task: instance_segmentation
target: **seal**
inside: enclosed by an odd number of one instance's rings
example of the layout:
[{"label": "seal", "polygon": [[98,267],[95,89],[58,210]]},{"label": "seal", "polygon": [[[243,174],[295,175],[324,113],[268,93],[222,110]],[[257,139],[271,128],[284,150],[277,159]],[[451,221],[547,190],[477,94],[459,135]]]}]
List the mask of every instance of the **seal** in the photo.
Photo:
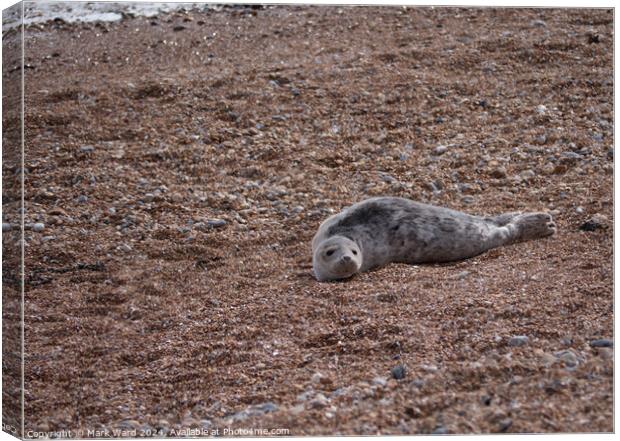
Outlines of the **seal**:
[{"label": "seal", "polygon": [[395,262],[412,264],[450,262],[470,258],[493,248],[519,242],[551,236],[556,232],[556,226],[549,214],[541,212],[526,213],[516,212],[507,213],[492,217],[481,217],[450,209],[421,203],[398,197],[376,197],[359,202],[328,218],[322,223],[312,241],[313,268],[316,279],[321,282],[349,278],[355,274]]}]

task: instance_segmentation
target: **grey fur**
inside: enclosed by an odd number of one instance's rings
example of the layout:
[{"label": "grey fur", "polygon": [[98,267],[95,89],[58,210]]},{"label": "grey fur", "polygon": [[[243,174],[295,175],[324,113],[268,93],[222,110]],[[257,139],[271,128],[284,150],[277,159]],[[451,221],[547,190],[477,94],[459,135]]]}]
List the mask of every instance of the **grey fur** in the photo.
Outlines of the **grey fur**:
[{"label": "grey fur", "polygon": [[441,207],[424,204],[398,197],[378,197],[359,202],[328,218],[320,226],[312,241],[314,273],[319,281],[335,280],[349,277],[357,272],[361,272],[393,262],[413,263],[427,263],[456,261],[475,256],[493,248],[516,242],[545,237],[555,233],[556,227],[550,215],[545,213],[508,213],[493,217],[480,217]]}]

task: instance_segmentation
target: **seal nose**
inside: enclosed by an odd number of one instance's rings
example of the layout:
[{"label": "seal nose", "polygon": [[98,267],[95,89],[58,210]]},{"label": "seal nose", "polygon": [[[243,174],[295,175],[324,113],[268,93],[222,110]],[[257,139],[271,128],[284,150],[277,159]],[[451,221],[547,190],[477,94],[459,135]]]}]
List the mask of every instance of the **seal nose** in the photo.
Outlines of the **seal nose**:
[{"label": "seal nose", "polygon": [[341,260],[343,261],[341,262],[348,263],[350,260],[351,262],[351,257],[347,255],[343,256],[342,256]]}]

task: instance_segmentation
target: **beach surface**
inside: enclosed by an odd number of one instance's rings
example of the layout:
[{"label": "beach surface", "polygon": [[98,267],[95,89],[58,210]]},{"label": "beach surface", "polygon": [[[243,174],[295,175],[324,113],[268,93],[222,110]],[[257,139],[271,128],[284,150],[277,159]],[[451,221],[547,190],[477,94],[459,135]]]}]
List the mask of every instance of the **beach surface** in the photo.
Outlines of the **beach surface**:
[{"label": "beach surface", "polygon": [[[97,434],[213,434],[213,430],[264,430],[270,435],[613,432],[613,10],[598,9],[535,9],[282,6],[158,12],[149,16],[127,15],[119,21],[73,22],[59,17],[25,26],[25,403],[26,431],[98,430]],[[390,265],[340,283],[318,283],[312,275],[310,242],[321,221],[352,203],[378,195],[400,196],[481,215],[518,211],[551,211],[559,228],[555,237],[500,248],[465,261],[441,265]],[[19,85],[20,62],[13,56],[21,38],[18,28],[4,28],[4,80]],[[18,195],[3,194],[4,222],[18,229]],[[14,189],[21,166],[4,155],[3,186]],[[5,289],[5,305],[14,305],[17,293]],[[6,113],[4,122],[18,126],[18,114]]]}]

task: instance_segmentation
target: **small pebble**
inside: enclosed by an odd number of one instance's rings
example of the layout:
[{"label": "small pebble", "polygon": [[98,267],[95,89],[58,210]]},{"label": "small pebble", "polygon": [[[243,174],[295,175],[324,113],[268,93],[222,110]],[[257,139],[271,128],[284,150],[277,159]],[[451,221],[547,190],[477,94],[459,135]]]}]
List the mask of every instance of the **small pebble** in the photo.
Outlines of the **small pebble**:
[{"label": "small pebble", "polygon": [[316,373],[312,375],[311,379],[312,383],[320,383],[324,376],[321,373],[317,372]]},{"label": "small pebble", "polygon": [[433,151],[435,155],[441,155],[445,153],[448,149],[447,147],[443,145],[439,145]]},{"label": "small pebble", "polygon": [[85,153],[90,153],[94,152],[95,148],[93,146],[87,145],[89,146],[84,146],[80,147],[80,152]]},{"label": "small pebble", "polygon": [[80,203],[86,203],[88,201],[88,197],[85,195],[80,195],[77,200],[79,204]]},{"label": "small pebble", "polygon": [[529,169],[522,171],[520,175],[523,179],[527,179],[525,180],[532,178],[536,176],[536,174],[533,170]]},{"label": "small pebble", "polygon": [[432,432],[432,434],[440,435],[449,433],[448,429],[443,426],[437,426]]},{"label": "small pebble", "polygon": [[372,384],[377,385],[382,387],[386,387],[387,385],[387,381],[385,378],[381,377],[376,377],[372,380]]},{"label": "small pebble", "polygon": [[5,232],[10,231],[12,227],[10,223],[3,223],[2,226],[2,231]]},{"label": "small pebble", "polygon": [[502,419],[499,423],[499,431],[501,432],[505,432],[511,427],[513,422],[512,421],[510,418],[504,418],[506,419]]},{"label": "small pebble", "polygon": [[296,397],[297,401],[303,402],[307,401],[311,398],[314,393],[314,391],[310,390],[311,391],[307,391],[300,394]]},{"label": "small pebble", "polygon": [[211,220],[207,220],[207,225],[212,228],[217,228],[225,226],[227,223],[225,220],[221,219],[209,219]]},{"label": "small pebble", "polygon": [[452,279],[455,279],[460,280],[464,279],[469,275],[472,273],[469,271],[462,271],[453,276]]},{"label": "small pebble", "polygon": [[501,167],[501,166],[494,169],[490,172],[491,177],[498,179],[502,179],[507,177],[507,171],[505,167]]},{"label": "small pebble", "polygon": [[123,245],[119,246],[119,250],[124,252],[128,252],[132,251],[132,247],[127,244],[121,244]]},{"label": "small pebble", "polygon": [[305,411],[305,407],[303,404],[299,404],[295,406],[290,408],[289,411],[291,413],[294,415],[298,415]]},{"label": "small pebble", "polygon": [[583,158],[583,156],[582,155],[571,151],[566,151],[568,152],[563,152],[561,156],[562,156],[563,159],[572,160],[582,160]]},{"label": "small pebble", "polygon": [[320,394],[320,393],[316,395],[314,399],[310,401],[309,406],[312,408],[318,409],[323,408],[327,406],[328,402],[327,398],[322,394]]},{"label": "small pebble", "polygon": [[575,367],[578,363],[578,359],[576,355],[571,351],[569,350],[565,350],[567,351],[562,351],[555,353],[555,356],[565,363],[568,367]]},{"label": "small pebble", "polygon": [[44,230],[45,227],[43,223],[36,223],[32,226],[32,230],[36,232],[40,232]]},{"label": "small pebble", "polygon": [[529,339],[527,336],[514,336],[510,338],[508,342],[508,346],[513,347],[519,347],[524,345],[528,343]]},{"label": "small pebble", "polygon": [[411,384],[418,388],[421,388],[425,385],[424,380],[418,379],[414,380],[413,380]]},{"label": "small pebble", "polygon": [[271,402],[267,402],[258,405],[252,406],[251,410],[256,412],[263,413],[267,413],[274,412],[278,410],[278,406],[275,404]]},{"label": "small pebble", "polygon": [[397,365],[391,369],[391,374],[394,379],[399,380],[405,378],[406,374],[406,370],[405,366],[401,365]]},{"label": "small pebble", "polygon": [[590,342],[591,347],[599,347],[597,348],[606,347],[613,347],[614,345],[613,341],[608,339],[598,339]]},{"label": "small pebble", "polygon": [[607,228],[609,222],[607,217],[600,214],[596,214],[593,216],[578,228],[583,231],[594,231],[598,229]]}]

